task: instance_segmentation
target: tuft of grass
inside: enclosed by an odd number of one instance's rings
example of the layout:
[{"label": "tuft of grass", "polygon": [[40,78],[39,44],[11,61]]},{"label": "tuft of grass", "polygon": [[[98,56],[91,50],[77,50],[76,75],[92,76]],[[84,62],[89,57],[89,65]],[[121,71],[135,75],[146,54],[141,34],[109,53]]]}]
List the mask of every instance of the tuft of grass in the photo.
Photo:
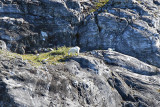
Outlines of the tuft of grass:
[{"label": "tuft of grass", "polygon": [[1,50],[0,48],[0,54],[4,56],[12,59],[13,58],[21,58],[20,54],[10,52],[6,50]]},{"label": "tuft of grass", "polygon": [[143,2],[139,0],[137,2],[140,4]]},{"label": "tuft of grass", "polygon": [[94,12],[98,9],[102,7],[110,1],[108,0],[99,0],[99,2],[94,2],[94,6],[95,5],[93,9],[90,10],[90,12]]},{"label": "tuft of grass", "polygon": [[68,47],[62,46],[64,47],[60,47],[56,50],[57,49],[53,49],[53,51],[48,52],[44,53],[40,53],[38,56],[35,54],[26,54],[22,55],[15,53],[14,53],[7,51],[0,50],[0,54],[2,54],[6,56],[6,57],[13,58],[18,58],[16,57],[21,58],[24,60],[28,60],[28,62],[32,64],[34,66],[39,66],[43,64],[41,63],[45,60],[47,63],[51,64],[64,63],[66,59],[70,58],[71,56],[72,55],[68,55],[68,50],[69,52],[70,47]]},{"label": "tuft of grass", "polygon": [[53,49],[53,51],[48,52],[44,53],[40,53],[39,56],[33,54],[29,54],[21,55],[23,59],[24,60],[28,60],[34,65],[41,65],[44,60],[50,64],[63,63],[66,59],[72,57],[68,55],[68,52],[70,48],[68,47],[63,46],[65,47],[60,47],[56,50],[57,49]]}]

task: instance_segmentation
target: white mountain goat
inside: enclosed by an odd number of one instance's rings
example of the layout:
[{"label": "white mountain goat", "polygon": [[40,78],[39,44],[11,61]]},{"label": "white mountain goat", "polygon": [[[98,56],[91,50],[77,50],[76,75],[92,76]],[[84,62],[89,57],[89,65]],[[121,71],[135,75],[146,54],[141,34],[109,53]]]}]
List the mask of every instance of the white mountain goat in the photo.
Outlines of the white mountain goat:
[{"label": "white mountain goat", "polygon": [[6,43],[2,40],[0,40],[0,49],[5,50],[7,49]]},{"label": "white mountain goat", "polygon": [[69,52],[68,50],[68,55],[70,55],[70,53],[75,54],[76,52],[79,56],[80,47],[77,46],[75,47],[70,48]]},{"label": "white mountain goat", "polygon": [[46,32],[41,31],[42,40],[45,41],[48,36]]}]

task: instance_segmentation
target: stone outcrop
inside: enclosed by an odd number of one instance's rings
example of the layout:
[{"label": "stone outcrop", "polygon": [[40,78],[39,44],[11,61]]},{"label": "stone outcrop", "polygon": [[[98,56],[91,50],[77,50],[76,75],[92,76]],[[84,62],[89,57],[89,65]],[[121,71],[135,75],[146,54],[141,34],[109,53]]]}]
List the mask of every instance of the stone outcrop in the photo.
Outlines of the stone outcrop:
[{"label": "stone outcrop", "polygon": [[79,28],[79,37],[80,43],[79,43],[81,47],[86,49],[86,47],[89,49],[105,49],[112,48],[119,52],[135,57],[147,63],[152,64],[160,68],[158,59],[159,60],[160,51],[159,45],[160,47],[159,26],[160,26],[159,19],[159,5],[156,3],[152,1],[146,0],[148,1],[124,0],[110,0],[108,4],[100,9],[96,12],[95,13],[88,16],[88,21],[83,25]]},{"label": "stone outcrop", "polygon": [[[117,51],[137,58],[147,63],[160,67],[159,59],[160,49],[159,26],[160,28],[159,19],[159,1],[155,0],[140,0],[142,1],[134,0],[111,0],[104,6],[91,13],[92,8],[96,7],[93,1],[87,0],[65,0],[60,1],[54,0],[50,1],[46,0],[26,0],[22,1],[16,0],[6,0],[4,1],[0,1],[0,39],[4,40],[7,44],[8,49],[14,52],[23,53],[35,53],[35,51],[42,47],[54,47],[66,45],[67,46],[74,46],[76,45],[80,46],[82,50],[87,51],[85,50],[104,49],[113,48]],[[45,32],[48,36],[44,39],[41,34],[41,32]]]},{"label": "stone outcrop", "polygon": [[105,50],[107,51],[93,51],[84,53],[77,57],[73,57],[67,60],[65,64],[51,65],[46,64],[41,66],[37,68],[30,65],[27,61],[23,61],[20,57],[11,57],[4,55],[0,54],[0,82],[1,86],[0,88],[1,92],[0,97],[0,102],[1,106],[36,106],[50,107],[55,106],[59,107],[63,106],[68,107],[80,107],[85,106],[96,107],[94,106],[103,107],[129,107],[127,106],[135,107],[139,106],[150,107],[160,107],[160,99],[159,95],[160,91],[159,85],[160,69],[150,65],[144,63],[135,58],[113,51]]},{"label": "stone outcrop", "polygon": [[[160,14],[159,10],[160,4],[159,0],[110,0],[107,4],[91,13],[91,11],[95,6],[94,0],[0,0],[0,48],[6,51],[5,55],[0,49],[0,105],[5,107],[6,106],[32,106],[37,107],[41,106],[45,107],[60,106],[69,107],[119,107],[160,107],[160,84],[159,78],[160,76],[160,25],[159,20]],[[20,57],[13,57],[8,55],[9,52],[5,50],[5,49],[22,54],[29,53],[33,53],[37,54],[42,49],[48,49],[61,46],[74,46],[78,45],[82,51],[91,51],[82,53],[77,57],[73,57],[66,60],[65,64],[49,65],[45,62],[41,67],[35,67],[25,61]]]},{"label": "stone outcrop", "polygon": [[[22,43],[26,46],[25,48],[26,52],[31,51],[33,47],[35,49],[38,47],[48,47],[61,46],[65,45],[67,46],[76,45],[76,36],[78,29],[79,24],[85,15],[82,14],[84,11],[87,15],[87,9],[92,3],[88,1],[89,2],[81,1],[69,1],[71,0],[64,1],[60,1],[54,0],[50,1],[46,0],[25,0],[21,1],[17,0],[7,0],[3,1],[0,1],[0,39],[1,39],[7,42],[7,46],[14,52],[18,52],[19,48],[19,44]],[[43,32],[47,33],[48,37],[45,39],[42,37],[41,32]]]}]

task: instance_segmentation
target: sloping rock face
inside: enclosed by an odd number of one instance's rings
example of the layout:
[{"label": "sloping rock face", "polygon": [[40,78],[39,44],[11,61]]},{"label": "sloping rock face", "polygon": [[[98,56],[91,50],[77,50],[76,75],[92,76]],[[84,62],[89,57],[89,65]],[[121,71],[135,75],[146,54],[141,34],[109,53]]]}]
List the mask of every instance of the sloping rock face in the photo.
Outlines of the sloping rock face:
[{"label": "sloping rock face", "polygon": [[[159,9],[158,11],[159,6],[152,1],[143,1],[140,3],[137,1],[135,1],[130,4],[123,6],[123,2],[125,4],[125,0],[124,1],[118,5],[115,4],[115,8],[110,9],[108,14],[105,13],[98,16],[100,20],[106,19],[106,23],[107,21],[108,16],[110,17],[117,26],[115,25],[112,26],[117,28],[119,29],[113,29],[109,30],[109,32],[113,32],[111,34],[115,33],[119,34],[115,36],[114,35],[112,40],[116,40],[111,43],[115,42],[115,47],[117,51],[136,57],[144,61],[157,66],[159,67],[159,63],[160,62],[155,59],[159,59],[159,44],[160,46],[159,39],[159,24],[160,26],[159,19]],[[103,31],[106,27],[110,28],[112,23],[107,24],[103,25],[99,20],[99,25],[100,25]],[[102,33],[107,33],[108,31]],[[119,8],[119,7],[123,7],[124,8]],[[118,16],[118,20],[116,19]]]},{"label": "sloping rock face", "polygon": [[[62,1],[58,0],[22,0],[24,1],[16,0],[1,0],[0,3],[0,39],[2,39],[7,42],[8,48],[14,52],[18,52],[20,50],[17,48],[25,48],[26,52],[29,51],[33,50],[32,48],[36,49],[38,47],[46,47],[61,46],[65,45],[67,46],[76,45],[76,40],[77,42],[76,36],[78,29],[79,24],[84,17],[86,16],[81,13],[86,13],[87,15],[87,9],[93,4],[89,1],[81,0],[82,1],[77,0],[73,1],[68,0]],[[47,37],[42,37],[44,36],[40,33],[44,31],[47,35]]]},{"label": "sloping rock face", "polygon": [[[67,46],[73,46],[77,45],[81,47],[81,50],[85,50],[104,49],[113,48],[117,51],[137,58],[147,63],[160,67],[160,43],[159,30],[160,26],[159,21],[159,0],[140,0],[142,1],[134,0],[111,0],[104,6],[93,13],[89,12],[94,6],[93,1],[87,0],[64,0],[60,1],[54,0],[25,0],[21,1],[17,0],[4,0],[0,2],[0,39],[4,40],[7,44],[8,49],[20,53],[32,53],[40,47],[50,47],[66,45]],[[45,32],[46,35],[45,38],[41,32]]]},{"label": "sloping rock face", "polygon": [[[102,8],[98,10],[98,13],[95,12],[95,14],[90,16],[86,24],[82,25],[83,26],[79,29],[80,39],[80,46],[86,48],[86,46],[90,49],[105,49],[112,48],[122,53],[136,57],[141,60],[154,65],[160,67],[159,60],[160,51],[159,45],[160,47],[160,42],[159,29],[160,25],[159,20],[159,6],[158,1],[146,0],[140,0],[142,1],[134,0],[109,0],[108,4]],[[86,33],[86,32],[90,32],[91,33]]]},{"label": "sloping rock face", "polygon": [[[159,10],[160,2],[157,0],[110,0],[106,5],[94,12],[90,13],[93,3],[89,0],[18,0],[0,0],[0,43],[1,49],[6,49],[5,41],[9,50],[23,54],[26,53],[32,53],[42,47],[50,47],[66,45],[67,46],[73,46],[77,45],[81,47],[81,50],[105,49],[105,50],[86,52],[77,57],[73,57],[67,60],[65,64],[53,65],[43,65],[37,68],[30,65],[27,61],[23,61],[20,57],[17,58],[9,56],[7,51],[5,56],[0,52],[0,105],[5,107],[8,106],[28,106],[41,107],[39,106],[50,107],[54,106],[61,107],[88,107],[138,107],[160,107],[160,83],[159,79],[160,75],[160,44],[159,27],[160,29],[159,18],[160,14]],[[106,50],[106,49],[111,48],[113,49]]]},{"label": "sloping rock face", "polygon": [[43,65],[37,68],[30,65],[27,61],[23,61],[19,56],[19,58],[11,57],[4,55],[0,54],[0,84],[0,88],[1,92],[0,97],[0,102],[1,106],[13,106],[17,107],[21,106],[48,107],[87,107],[126,107],[160,107],[160,87],[159,85],[160,69],[154,66],[146,64],[137,59],[114,51],[107,50],[105,51],[93,51],[84,53],[77,57],[73,57],[67,60],[65,64],[51,65]]}]

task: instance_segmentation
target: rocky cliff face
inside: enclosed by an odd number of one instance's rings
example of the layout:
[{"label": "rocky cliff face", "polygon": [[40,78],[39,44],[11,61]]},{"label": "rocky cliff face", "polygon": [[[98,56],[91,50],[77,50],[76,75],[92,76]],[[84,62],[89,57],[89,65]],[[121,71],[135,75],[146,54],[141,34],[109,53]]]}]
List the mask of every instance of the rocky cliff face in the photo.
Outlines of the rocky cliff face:
[{"label": "rocky cliff face", "polygon": [[[90,18],[85,25],[82,25],[82,28],[79,29],[80,38],[80,42],[81,46],[85,48],[85,46],[92,49],[101,49],[114,48],[116,51],[136,57],[146,62],[154,65],[159,66],[159,61],[156,59],[159,59],[159,44],[160,46],[159,39],[159,6],[158,1],[154,1],[150,0],[146,1],[140,0],[142,1],[130,0],[110,0],[108,4],[100,10],[99,9],[99,13],[94,12],[96,13],[94,15],[90,15]],[[90,32],[92,33],[86,33],[86,31]],[[84,39],[88,37],[90,38],[86,39]]]},{"label": "rocky cliff face", "polygon": [[[43,65],[37,68],[32,66],[26,61],[24,61],[20,58],[11,57],[0,53],[0,89],[2,93],[0,93],[0,105],[5,106],[33,106],[37,107],[42,106],[49,106],[80,107],[85,106],[112,107],[138,107],[160,107],[160,99],[159,95],[160,91],[159,85],[160,69],[160,39],[159,32],[160,25],[159,20],[160,14],[159,10],[160,4],[160,0],[111,0],[104,6],[98,9],[94,12],[90,12],[95,7],[94,0],[0,0],[0,41],[1,50],[7,48],[3,41],[6,42],[8,50],[22,54],[27,53],[36,53],[39,48],[43,47],[72,46],[79,45],[82,51],[90,51],[82,54],[78,57],[73,57],[67,60],[65,64],[55,65]],[[112,50],[107,48],[112,48]]]},{"label": "rocky cliff face", "polygon": [[[159,57],[160,51],[159,44],[160,46],[159,29],[160,26],[159,21],[159,1],[155,0],[140,0],[142,1],[134,0],[111,0],[104,6],[91,13],[91,11],[95,6],[92,1],[88,0],[64,0],[60,1],[54,0],[25,0],[21,1],[17,0],[2,0],[0,3],[0,39],[6,41],[9,49],[15,52],[24,53],[23,50],[27,53],[32,53],[40,47],[50,47],[66,45],[67,46],[72,46],[79,45],[83,51],[84,50],[105,49],[112,48],[119,52],[136,57],[141,60],[159,67]],[[44,32],[48,35],[44,37],[40,32]]]},{"label": "rocky cliff face", "polygon": [[93,51],[81,54],[79,57],[73,57],[67,60],[65,64],[53,65],[43,65],[38,68],[31,66],[28,62],[24,61],[20,58],[6,57],[8,56],[0,54],[0,77],[1,77],[0,81],[1,87],[0,102],[1,106],[16,106],[47,107],[63,107],[61,106],[70,107],[89,107],[87,106],[93,107],[97,106],[98,107],[159,107],[160,105],[160,95],[159,97],[160,89],[159,85],[160,83],[159,79],[160,75],[160,69],[154,66],[146,64],[135,58],[110,50],[104,51]]},{"label": "rocky cliff face", "polygon": [[[88,10],[87,9],[92,6],[92,3],[88,1],[72,1],[68,0],[63,1],[51,0],[26,0],[22,1],[16,0],[7,0],[3,1],[0,1],[0,8],[1,6],[0,13],[0,34],[0,38],[6,41],[8,45],[9,48],[13,51],[19,51],[18,47],[21,48],[21,44],[26,46],[25,47],[26,52],[33,50],[30,48],[43,47],[49,47],[66,45],[67,46],[76,45],[77,39],[76,35],[78,31],[78,26],[79,26],[81,22],[87,14]],[[47,37],[43,38],[43,35],[41,35],[41,31],[45,32],[47,33]]]}]

